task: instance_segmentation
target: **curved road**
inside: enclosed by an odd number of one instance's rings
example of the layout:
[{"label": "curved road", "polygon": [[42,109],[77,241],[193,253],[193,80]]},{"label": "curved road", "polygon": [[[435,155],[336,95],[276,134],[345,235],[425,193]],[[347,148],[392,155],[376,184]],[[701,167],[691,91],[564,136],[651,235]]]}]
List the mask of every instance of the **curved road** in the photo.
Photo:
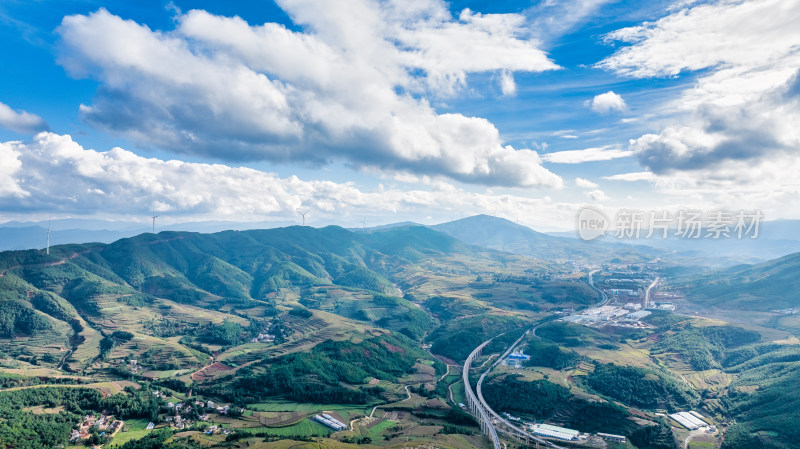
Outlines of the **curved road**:
[{"label": "curved road", "polygon": [[469,372],[473,361],[484,348],[495,338],[504,334],[500,334],[487,340],[473,350],[463,365],[462,375],[468,406],[479,422],[482,431],[489,437],[492,442],[494,449],[500,449],[500,443],[494,423],[499,421],[504,427],[499,430],[513,437],[523,437],[537,442],[551,448],[558,449],[566,449],[536,435],[530,433],[506,420],[494,411],[487,403],[482,392],[482,385],[487,375],[509,355],[530,332],[535,333],[536,327],[556,317],[551,317],[537,323],[522,335],[498,358],[491,365],[480,377],[476,386],[477,395],[473,391],[469,379]]},{"label": "curved road", "polygon": [[602,296],[601,300],[596,307],[600,307],[605,305],[609,302],[609,298],[607,294],[603,291],[595,286],[593,280],[593,274],[602,270],[597,269],[592,271],[588,275],[588,281],[590,286],[599,292]]},{"label": "curved road", "polygon": [[462,371],[462,379],[464,386],[467,403],[473,413],[479,421],[482,432],[487,435],[491,441],[494,449],[501,449],[500,441],[495,428],[485,409],[481,404],[472,389],[469,379],[469,372],[473,361],[486,345],[488,345],[494,337],[493,337],[475,348],[465,361]]},{"label": "curved road", "polygon": [[644,309],[648,308],[650,298],[651,290],[655,287],[657,286],[661,279],[657,276],[656,278],[650,285],[646,290],[645,294],[644,303]]},{"label": "curved road", "polygon": [[[528,432],[504,419],[491,408],[485,400],[482,393],[482,384],[488,374],[507,357],[529,332],[535,332],[536,327],[549,319],[538,323],[531,329],[527,331],[518,339],[483,373],[479,379],[476,387],[477,395],[481,405],[493,418],[520,435],[525,436],[546,446],[557,449],[566,449],[549,441]],[[486,345],[491,339],[482,345]]]}]

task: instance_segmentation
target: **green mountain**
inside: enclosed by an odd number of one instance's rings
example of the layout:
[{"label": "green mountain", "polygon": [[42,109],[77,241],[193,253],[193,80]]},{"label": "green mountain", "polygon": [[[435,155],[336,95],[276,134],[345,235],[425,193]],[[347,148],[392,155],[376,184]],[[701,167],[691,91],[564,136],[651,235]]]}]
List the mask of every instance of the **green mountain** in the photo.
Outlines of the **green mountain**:
[{"label": "green mountain", "polygon": [[639,262],[649,260],[662,254],[662,251],[648,247],[580,240],[572,238],[553,236],[535,231],[529,228],[502,218],[482,214],[432,226],[431,229],[437,230],[469,244],[547,260],[562,259],[585,260],[595,262],[617,259],[633,262]]},{"label": "green mountain", "polygon": [[800,252],[777,259],[756,265],[741,265],[708,274],[688,276],[675,281],[675,287],[685,292],[690,301],[706,306],[724,307],[730,309],[766,311],[800,307]]},{"label": "green mountain", "polygon": [[[148,233],[107,244],[94,243],[53,246],[49,255],[37,250],[0,252],[0,358],[42,366],[67,368],[76,372],[107,369],[126,357],[137,358],[144,369],[159,371],[196,368],[206,363],[213,352],[226,357],[228,349],[277,330],[280,342],[297,343],[286,351],[308,348],[330,337],[345,338],[382,329],[419,341],[438,324],[438,319],[407,299],[419,299],[398,289],[444,288],[456,279],[468,285],[471,272],[483,272],[487,279],[480,288],[490,288],[496,273],[519,272],[523,282],[541,263],[472,247],[444,234],[421,226],[405,226],[367,232],[352,232],[339,227],[316,228],[295,226],[265,230],[227,231],[211,234],[176,232]],[[495,306],[485,300],[478,310],[491,314],[514,306],[505,299],[537,301],[540,295],[529,295],[522,299],[498,294]],[[256,351],[231,352],[231,364],[249,363],[274,351],[267,344]],[[500,290],[512,285],[505,278]],[[465,306],[459,316],[470,315]]]}]

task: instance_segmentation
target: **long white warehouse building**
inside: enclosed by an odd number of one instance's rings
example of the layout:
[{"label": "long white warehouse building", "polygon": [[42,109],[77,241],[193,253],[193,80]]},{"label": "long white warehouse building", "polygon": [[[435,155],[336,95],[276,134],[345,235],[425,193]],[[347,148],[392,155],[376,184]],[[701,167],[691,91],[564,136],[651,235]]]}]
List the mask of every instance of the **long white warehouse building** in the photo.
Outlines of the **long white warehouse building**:
[{"label": "long white warehouse building", "polygon": [[554,438],[566,441],[573,441],[577,439],[580,431],[546,424],[536,424],[531,427],[532,432],[537,435],[550,438]]},{"label": "long white warehouse building", "polygon": [[686,428],[690,430],[694,430],[709,425],[706,422],[694,415],[699,415],[699,413],[691,412],[680,412],[672,414],[668,416]]}]

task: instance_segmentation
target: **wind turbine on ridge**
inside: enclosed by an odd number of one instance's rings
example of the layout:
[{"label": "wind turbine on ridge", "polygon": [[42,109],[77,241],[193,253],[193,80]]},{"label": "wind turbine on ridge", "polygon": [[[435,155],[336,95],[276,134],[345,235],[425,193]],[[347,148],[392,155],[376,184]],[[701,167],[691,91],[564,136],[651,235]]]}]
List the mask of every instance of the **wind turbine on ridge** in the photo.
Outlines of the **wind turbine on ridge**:
[{"label": "wind turbine on ridge", "polygon": [[310,212],[310,208],[308,209],[304,212],[300,209],[302,208],[298,208],[297,211],[302,217],[302,226],[305,226],[305,220],[306,214]]},{"label": "wind turbine on ridge", "polygon": [[46,254],[49,255],[49,251],[51,232],[51,224],[52,218],[50,218],[48,222],[47,234],[46,241]]}]

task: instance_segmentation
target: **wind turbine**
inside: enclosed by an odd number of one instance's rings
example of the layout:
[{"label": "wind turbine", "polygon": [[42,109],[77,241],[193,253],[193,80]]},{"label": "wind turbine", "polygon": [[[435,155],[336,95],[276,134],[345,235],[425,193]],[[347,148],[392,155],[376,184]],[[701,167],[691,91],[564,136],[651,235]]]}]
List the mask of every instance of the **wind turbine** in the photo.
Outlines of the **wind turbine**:
[{"label": "wind turbine", "polygon": [[310,212],[310,209],[308,209],[304,212],[299,208],[298,207],[297,211],[302,217],[302,225],[305,226],[305,220],[306,214]]},{"label": "wind turbine", "polygon": [[362,225],[362,229],[363,231],[366,227],[366,216],[364,216],[360,222]]},{"label": "wind turbine", "polygon": [[50,241],[51,232],[50,227],[51,229],[51,223],[52,219],[51,218],[48,222],[47,234],[46,245],[46,254],[49,255],[49,251]]},{"label": "wind turbine", "polygon": [[152,226],[153,234],[155,234],[155,221],[157,217],[159,217],[158,215],[154,215],[150,218],[152,218]]}]

